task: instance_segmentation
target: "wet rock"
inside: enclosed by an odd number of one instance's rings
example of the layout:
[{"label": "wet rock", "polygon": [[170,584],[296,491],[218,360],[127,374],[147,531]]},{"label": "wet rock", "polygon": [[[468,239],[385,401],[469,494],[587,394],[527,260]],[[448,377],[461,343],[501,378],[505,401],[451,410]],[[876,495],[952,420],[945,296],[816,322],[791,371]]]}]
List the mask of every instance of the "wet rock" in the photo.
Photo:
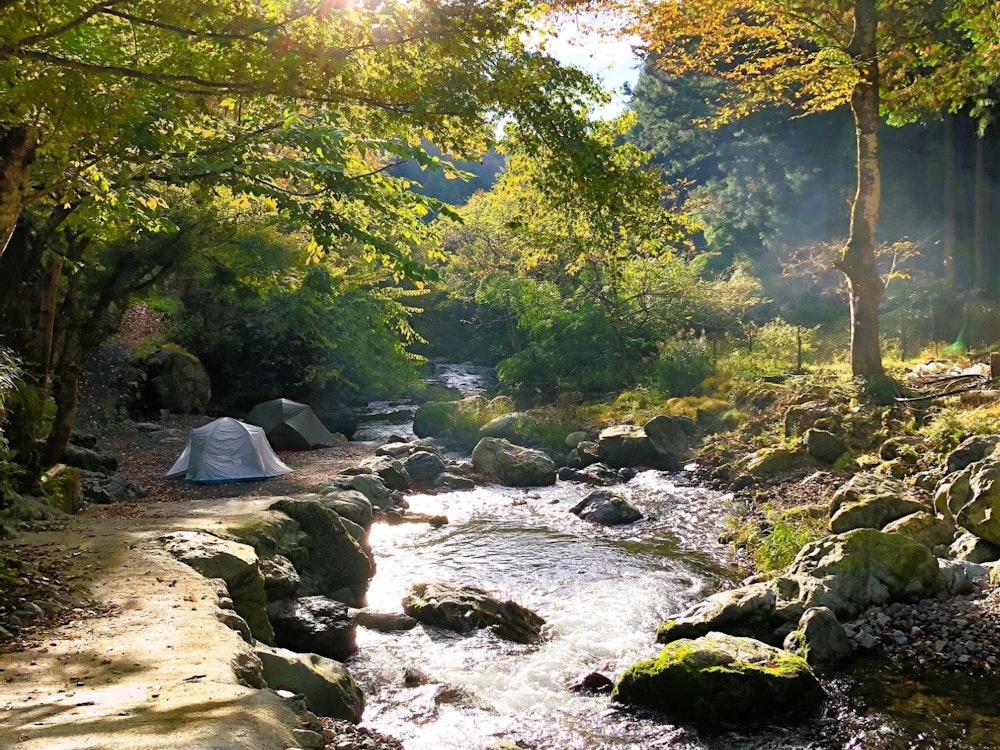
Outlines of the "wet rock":
[{"label": "wet rock", "polygon": [[600,694],[611,693],[615,684],[613,680],[605,675],[597,672],[592,672],[584,677],[578,682],[569,687],[572,692],[592,694]]},{"label": "wet rock", "polygon": [[444,583],[415,583],[403,602],[404,612],[422,623],[464,633],[477,629],[489,628],[498,637],[518,643],[537,643],[541,638],[541,629],[545,621],[533,612],[511,601],[501,601],[489,595],[486,591],[473,587]]},{"label": "wet rock", "polygon": [[374,611],[367,608],[349,610],[349,614],[359,626],[379,632],[394,632],[410,630],[417,625],[417,620],[403,613],[381,612]]},{"label": "wet rock", "polygon": [[670,470],[675,470],[679,468],[689,448],[688,431],[686,423],[690,421],[688,418],[674,417],[663,415],[658,415],[644,424],[643,429],[652,445],[659,455],[658,467]]},{"label": "wet rock", "polygon": [[633,507],[618,493],[605,489],[599,489],[591,492],[572,508],[571,512],[584,520],[603,525],[619,525],[632,523],[643,518],[642,513]]},{"label": "wet rock", "polygon": [[268,605],[268,610],[274,630],[276,643],[280,646],[298,652],[309,652],[341,661],[345,660],[357,652],[356,637],[356,624],[350,616],[347,605],[324,596],[312,596],[293,600],[280,601]]},{"label": "wet rock", "polygon": [[315,500],[284,498],[269,507],[295,520],[304,534],[293,555],[289,555],[296,567],[302,580],[302,592],[309,594],[334,591],[343,588],[350,589],[357,603],[363,603],[369,580],[374,573],[374,564],[362,547],[348,530],[338,514]]},{"label": "wet rock", "polygon": [[565,481],[570,481],[599,486],[608,486],[621,483],[622,479],[618,471],[602,463],[595,463],[583,469],[575,469],[563,466],[558,472],[558,478]]},{"label": "wet rock", "polygon": [[336,661],[311,653],[296,653],[286,649],[258,646],[255,650],[263,665],[263,676],[269,688],[286,690],[305,696],[312,711],[321,715],[357,723],[361,720],[365,704],[364,695],[347,669]]},{"label": "wet rock", "polygon": [[472,461],[477,470],[489,476],[495,477],[503,484],[516,487],[552,485],[555,481],[556,469],[554,462],[544,452],[513,445],[505,440],[494,438],[483,438],[476,446],[472,454]]},{"label": "wet rock", "polygon": [[807,610],[799,621],[797,629],[786,637],[784,644],[785,649],[804,658],[811,667],[819,669],[837,667],[853,656],[854,648],[843,627],[833,612],[825,607],[815,607]]},{"label": "wet rock", "polygon": [[713,728],[730,725],[762,725],[778,719],[799,719],[818,710],[827,696],[804,659],[756,640],[717,633],[711,633],[695,640],[679,640],[665,646],[656,659],[635,664],[625,672],[616,685],[611,698],[623,703],[645,705],[662,711],[675,720]]},{"label": "wet rock", "polygon": [[721,591],[662,623],[657,630],[656,638],[659,643],[668,643],[681,639],[697,638],[713,631],[718,631],[740,636],[754,637],[774,641],[776,631],[788,622],[777,613],[777,600],[775,592],[767,582],[760,582],[732,590]]},{"label": "wet rock", "polygon": [[366,473],[378,475],[389,490],[400,492],[407,490],[410,484],[410,478],[401,461],[388,456],[376,456],[364,460],[358,464],[357,473]]},{"label": "wet rock", "polygon": [[445,464],[439,456],[429,451],[416,451],[403,461],[403,465],[411,480],[419,484],[430,482],[446,470]]}]

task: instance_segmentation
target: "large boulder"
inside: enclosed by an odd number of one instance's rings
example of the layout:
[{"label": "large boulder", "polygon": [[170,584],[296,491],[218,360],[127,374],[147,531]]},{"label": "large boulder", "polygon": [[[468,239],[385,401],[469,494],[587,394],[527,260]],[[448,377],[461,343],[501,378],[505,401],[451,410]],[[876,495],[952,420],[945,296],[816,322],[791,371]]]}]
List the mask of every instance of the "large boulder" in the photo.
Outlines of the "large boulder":
[{"label": "large boulder", "polygon": [[956,530],[954,523],[938,517],[924,511],[919,511],[891,522],[881,529],[886,533],[898,533],[930,549],[939,546],[949,546],[954,538]]},{"label": "large boulder", "polygon": [[183,414],[200,414],[205,412],[211,397],[211,387],[209,375],[197,357],[177,346],[168,346],[157,350],[133,363],[137,369],[140,386],[137,405],[135,411],[140,414],[157,414],[162,410]]},{"label": "large boulder", "polygon": [[619,525],[632,523],[639,520],[643,517],[642,513],[633,507],[618,493],[605,489],[599,489],[591,492],[572,508],[571,512],[584,520],[603,525]]},{"label": "large boulder", "polygon": [[420,405],[415,414],[413,421],[413,432],[420,438],[434,437],[452,428],[461,402],[453,401],[429,401]]},{"label": "large boulder", "polygon": [[505,485],[519,487],[552,485],[556,478],[556,466],[550,457],[542,451],[516,446],[503,439],[493,438],[483,438],[476,446],[472,454],[472,462],[476,470],[486,475],[494,477]]},{"label": "large boulder", "polygon": [[825,700],[825,693],[805,659],[755,640],[714,632],[695,640],[678,640],[664,647],[656,659],[640,662],[629,668],[617,682],[611,698],[623,703],[648,706],[664,712],[672,719],[715,729],[722,725],[760,725],[779,719],[797,719],[815,712]]},{"label": "large boulder", "polygon": [[970,498],[955,514],[956,522],[963,528],[989,543],[1000,546],[1000,480],[1000,456],[993,452],[990,457],[970,466],[971,475],[969,480]]},{"label": "large boulder", "polygon": [[[603,462],[615,468],[641,466],[660,468],[663,458],[647,434],[643,427],[635,425],[615,425],[602,430],[598,438],[598,455]],[[665,465],[661,468],[671,468]]]},{"label": "large boulder", "polygon": [[271,689],[284,690],[305,696],[312,712],[319,715],[357,723],[361,720],[365,704],[364,694],[354,680],[348,669],[338,662],[313,653],[296,653],[287,649],[257,646],[255,652],[262,662],[264,680]]},{"label": "large boulder", "polygon": [[842,664],[853,656],[854,646],[834,613],[826,607],[812,607],[804,613],[798,624],[798,628],[787,636],[784,643],[785,649],[806,659],[809,665],[815,669],[834,668]]},{"label": "large boulder", "polygon": [[304,534],[293,556],[289,555],[295,564],[302,580],[301,591],[306,594],[316,594],[334,592],[348,588],[353,595],[355,604],[363,604],[369,580],[374,573],[374,564],[362,547],[346,527],[339,515],[316,500],[284,498],[274,503],[269,509],[278,511],[295,520]]},{"label": "large boulder", "polygon": [[745,472],[755,478],[760,479],[786,473],[805,468],[812,468],[816,466],[815,460],[807,454],[789,448],[765,448],[754,452],[737,463],[733,470],[740,472]]},{"label": "large boulder", "polygon": [[972,497],[970,483],[972,470],[966,468],[945,476],[936,486],[933,503],[935,513],[943,519],[953,522],[959,512]]},{"label": "large boulder", "polygon": [[720,631],[734,635],[758,638],[767,641],[778,641],[785,635],[780,629],[787,624],[787,619],[778,614],[776,593],[770,583],[763,582],[719,592],[662,623],[656,632],[657,642],[666,643],[681,639],[697,638],[713,631]]},{"label": "large boulder", "polygon": [[802,439],[808,454],[817,460],[828,464],[832,464],[849,449],[838,436],[831,432],[815,428],[810,428],[803,434]]},{"label": "large boulder", "polygon": [[1000,548],[981,539],[970,533],[966,532],[953,542],[949,549],[951,557],[957,560],[963,560],[978,564],[1000,560]]},{"label": "large boulder", "polygon": [[381,477],[376,474],[362,473],[364,474],[346,474],[335,476],[330,482],[327,489],[349,489],[358,491],[368,499],[373,509],[385,510],[397,505],[392,494]]},{"label": "large boulder", "polygon": [[539,443],[537,436],[539,432],[539,420],[526,412],[513,412],[492,419],[480,428],[477,434],[477,441],[485,437],[500,438],[517,445],[528,447],[536,447]]},{"label": "large boulder", "polygon": [[842,534],[832,535],[807,544],[775,582],[778,591],[779,607],[785,602],[798,604],[802,612],[811,607],[827,606],[843,621],[856,617],[859,612],[871,605],[933,597],[942,589],[944,583],[936,557],[926,548],[898,534],[888,534],[872,529],[858,529]]},{"label": "large boulder", "polygon": [[989,456],[1000,443],[1000,435],[976,435],[966,439],[953,451],[946,457],[946,474],[961,470]]},{"label": "large boulder", "polygon": [[498,637],[518,643],[535,643],[539,641],[544,620],[533,612],[512,601],[501,601],[491,596],[485,591],[474,587],[445,583],[415,583],[403,601],[403,609],[406,614],[422,623],[463,633],[478,629],[488,628]]},{"label": "large boulder", "polygon": [[347,605],[323,596],[313,596],[292,600],[287,600],[271,603],[268,608],[274,630],[276,643],[280,646],[298,652],[310,652],[342,661],[357,652],[356,635],[356,624],[350,616]]},{"label": "large boulder", "polygon": [[936,596],[947,584],[934,555],[925,547],[899,534],[888,534],[870,529],[859,529],[847,533],[829,536],[807,544],[781,574],[770,581],[752,584],[734,590],[720,592],[664,622],[656,633],[660,642],[700,636],[713,630],[753,637],[778,645],[792,631],[805,611],[813,607],[828,607],[842,622],[851,619],[869,606]]},{"label": "large boulder", "polygon": [[343,519],[347,519],[367,530],[371,527],[373,516],[373,508],[367,497],[362,493],[354,490],[336,489],[327,489],[317,499],[326,507],[334,512]]},{"label": "large boulder", "polygon": [[404,467],[411,480],[419,485],[431,482],[446,469],[443,461],[437,454],[424,450],[417,450],[407,457],[403,462]]},{"label": "large boulder", "polygon": [[660,457],[659,467],[674,470],[680,468],[683,459],[689,448],[688,431],[685,422],[686,418],[658,415],[644,424],[643,428],[650,442]]},{"label": "large boulder", "polygon": [[902,485],[896,480],[871,473],[858,473],[833,494],[830,507],[831,513],[830,529],[833,533],[837,534],[860,528],[880,529],[890,522],[919,511],[927,510],[923,503],[905,496]]},{"label": "large boulder", "polygon": [[360,462],[357,467],[357,473],[365,473],[377,475],[389,490],[400,492],[407,490],[410,484],[410,478],[402,462],[390,456],[373,456]]},{"label": "large boulder", "polygon": [[268,643],[274,643],[274,633],[265,611],[265,583],[254,548],[246,544],[221,538],[203,531],[178,531],[162,536],[160,540],[167,552],[180,561],[188,565],[207,578],[216,578],[224,581],[237,613],[247,622],[255,638]]}]

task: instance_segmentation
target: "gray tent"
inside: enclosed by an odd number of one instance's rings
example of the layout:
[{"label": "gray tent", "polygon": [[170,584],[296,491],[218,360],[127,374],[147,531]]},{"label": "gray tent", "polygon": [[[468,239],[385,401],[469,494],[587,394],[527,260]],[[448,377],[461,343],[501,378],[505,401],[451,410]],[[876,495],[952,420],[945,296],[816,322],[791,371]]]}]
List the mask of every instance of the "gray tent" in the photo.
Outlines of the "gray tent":
[{"label": "gray tent", "polygon": [[259,479],[287,474],[293,470],[277,458],[267,441],[261,428],[227,417],[218,419],[202,427],[191,430],[188,442],[181,455],[165,476],[170,477],[184,475],[187,479],[201,483],[215,483]]},{"label": "gray tent", "polygon": [[247,422],[262,427],[272,447],[279,450],[304,450],[320,446],[334,445],[338,442],[336,436],[329,432],[315,415],[309,406],[283,398],[279,398],[259,404],[253,408],[246,418]]}]

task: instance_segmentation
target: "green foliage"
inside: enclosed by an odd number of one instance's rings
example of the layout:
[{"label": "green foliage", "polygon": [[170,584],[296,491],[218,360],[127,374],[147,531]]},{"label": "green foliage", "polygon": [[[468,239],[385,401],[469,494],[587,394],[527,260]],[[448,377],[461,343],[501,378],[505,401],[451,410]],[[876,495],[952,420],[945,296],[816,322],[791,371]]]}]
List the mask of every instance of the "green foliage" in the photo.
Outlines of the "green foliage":
[{"label": "green foliage", "polygon": [[657,356],[652,366],[653,380],[659,388],[675,396],[689,395],[700,385],[702,381],[714,372],[715,367],[711,350],[706,340],[702,338],[675,339],[660,345]]},{"label": "green foliage", "polygon": [[932,413],[918,431],[935,450],[943,454],[948,453],[967,437],[974,435],[987,435],[1000,433],[1000,404],[989,404],[970,409],[959,406],[943,406]]},{"label": "green foliage", "polygon": [[470,447],[474,445],[480,428],[495,418],[516,411],[513,401],[507,397],[500,396],[489,399],[482,397],[467,399],[457,402],[457,406],[451,426],[452,437],[459,445]]},{"label": "green foliage", "polygon": [[10,350],[0,347],[0,497],[6,496],[12,488],[18,469],[10,453],[10,445],[5,430],[5,424],[12,405],[21,375],[19,363]]},{"label": "green foliage", "polygon": [[826,532],[824,520],[809,513],[807,509],[797,509],[781,510],[766,503],[763,519],[739,519],[728,515],[726,536],[736,549],[746,550],[756,570],[767,573],[775,573],[790,564],[801,548],[810,542],[822,537]]}]

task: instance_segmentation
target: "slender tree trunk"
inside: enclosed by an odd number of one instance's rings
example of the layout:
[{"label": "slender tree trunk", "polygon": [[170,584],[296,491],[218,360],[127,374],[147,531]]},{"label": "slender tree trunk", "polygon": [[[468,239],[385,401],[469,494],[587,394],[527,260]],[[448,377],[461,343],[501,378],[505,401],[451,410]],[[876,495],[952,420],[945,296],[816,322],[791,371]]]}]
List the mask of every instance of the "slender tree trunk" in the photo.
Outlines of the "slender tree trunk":
[{"label": "slender tree trunk", "polygon": [[976,281],[975,285],[980,291],[982,297],[988,297],[992,287],[989,268],[986,235],[988,196],[988,188],[985,176],[985,138],[981,136],[976,139],[975,146],[974,173],[973,239],[974,277]]},{"label": "slender tree trunk", "polygon": [[954,119],[951,114],[945,113],[944,118],[944,133],[943,200],[944,222],[942,241],[942,261],[945,281],[949,289],[953,289],[956,282],[956,238],[957,216],[955,168],[955,146]]},{"label": "slender tree trunk", "polygon": [[70,277],[65,302],[66,330],[62,348],[58,360],[58,367],[53,376],[53,396],[56,406],[54,421],[43,450],[42,461],[44,466],[51,466],[57,462],[68,443],[75,421],[78,404],[78,389],[79,377],[83,355],[81,309],[80,300],[83,274],[79,270]]},{"label": "slender tree trunk", "polygon": [[39,375],[48,382],[51,370],[56,313],[64,260],[62,255],[52,252],[49,256],[47,266],[46,285],[42,292],[40,304],[37,329],[33,347],[34,358],[39,368]]},{"label": "slender tree trunk", "polygon": [[30,188],[28,176],[29,167],[34,158],[38,135],[36,130],[29,126],[0,126],[0,257],[6,249],[23,210],[25,197]]},{"label": "slender tree trunk", "polygon": [[876,42],[877,21],[876,0],[854,0],[854,32],[849,51],[859,71],[860,79],[852,92],[851,107],[855,122],[857,143],[857,189],[851,211],[850,236],[837,266],[848,278],[851,319],[851,372],[856,376],[872,377],[884,375],[881,357],[879,334],[879,306],[885,286],[877,270],[875,258],[876,235],[880,204],[881,181],[878,157],[879,97],[879,73]]}]

